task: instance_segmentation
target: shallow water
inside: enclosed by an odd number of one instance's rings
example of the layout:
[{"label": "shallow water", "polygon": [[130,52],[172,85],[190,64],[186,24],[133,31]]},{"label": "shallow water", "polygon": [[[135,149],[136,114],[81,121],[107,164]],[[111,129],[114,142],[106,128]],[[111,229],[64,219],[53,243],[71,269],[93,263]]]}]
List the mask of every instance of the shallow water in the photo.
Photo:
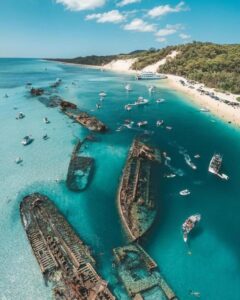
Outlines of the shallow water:
[{"label": "shallow water", "polygon": [[[144,136],[147,141],[165,151],[171,156],[170,166],[180,175],[172,179],[165,179],[162,174],[171,172],[162,164],[154,169],[155,196],[158,206],[158,216],[151,231],[145,236],[141,243],[148,252],[157,262],[161,271],[180,299],[192,299],[188,290],[195,290],[201,292],[201,298],[210,300],[223,299],[239,300],[240,296],[240,280],[239,263],[240,193],[239,188],[240,168],[237,163],[240,150],[240,133],[238,129],[226,124],[209,114],[199,112],[199,109],[188,102],[184,95],[169,90],[162,81],[159,85],[155,94],[149,96],[147,87],[150,83],[136,81],[131,76],[90,69],[86,69],[38,60],[15,59],[0,59],[0,130],[2,142],[0,148],[0,236],[1,240],[0,255],[1,274],[0,287],[0,299],[38,300],[51,298],[51,290],[45,286],[39,268],[30,248],[20,221],[19,204],[23,196],[31,192],[41,192],[49,196],[86,243],[90,245],[98,262],[98,269],[120,299],[127,299],[119,285],[112,266],[112,248],[125,244],[127,240],[121,225],[116,204],[116,194],[119,181],[129,147],[134,137],[143,134],[143,130],[127,128],[119,132],[115,131],[127,118],[134,121],[149,120],[149,134]],[[88,131],[73,123],[56,109],[47,108],[36,99],[28,97],[25,82],[31,82],[36,86],[48,86],[58,77],[64,80],[57,92],[65,99],[74,102],[81,108],[94,114],[107,124],[110,129],[108,133],[99,136],[99,141],[90,145],[85,152],[95,158],[95,169],[93,178],[86,191],[79,193],[69,192],[64,184],[71,153],[77,138],[83,138]],[[190,215],[198,212],[202,214],[202,221],[190,239],[189,248],[183,243],[180,229],[183,221]],[[223,171],[231,176],[227,183],[207,173],[208,162],[215,151],[224,155]],[[125,104],[134,102],[139,95],[149,98],[151,103],[145,107],[136,107],[129,113],[123,109]],[[21,138],[31,133],[36,140],[26,148],[21,145]],[[101,109],[96,111],[95,105],[99,100],[98,94],[103,89],[107,94]],[[185,162],[183,153],[188,153],[198,168],[195,172]],[[155,127],[155,122],[162,118],[166,125],[174,127],[171,131]],[[179,197],[179,191],[186,188],[190,189],[191,195],[187,197]],[[124,89],[125,82],[131,82],[134,91],[127,94]],[[27,115],[24,120],[15,120],[16,114],[21,111]],[[23,158],[22,166],[15,164],[14,160],[19,156]],[[157,98],[167,99],[163,104],[154,103]],[[45,124],[42,119],[47,115],[51,124]],[[43,141],[42,136],[47,133],[51,139]],[[192,158],[197,152],[201,155],[200,159]],[[3,97],[7,93],[9,98]]]}]

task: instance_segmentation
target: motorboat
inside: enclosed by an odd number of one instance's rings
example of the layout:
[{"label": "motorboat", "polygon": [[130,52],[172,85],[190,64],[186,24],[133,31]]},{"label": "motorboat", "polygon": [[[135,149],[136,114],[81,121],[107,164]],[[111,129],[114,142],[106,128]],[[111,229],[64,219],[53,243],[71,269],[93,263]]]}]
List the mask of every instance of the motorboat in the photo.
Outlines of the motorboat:
[{"label": "motorboat", "polygon": [[16,118],[17,120],[25,118],[25,116],[21,111],[17,116]]},{"label": "motorboat", "polygon": [[142,127],[147,125],[148,123],[148,121],[141,121],[137,123],[138,127]]},{"label": "motorboat", "polygon": [[49,124],[50,122],[46,116],[43,120],[45,124]]},{"label": "motorboat", "polygon": [[201,215],[199,214],[194,214],[196,215],[192,215],[188,218],[186,220],[183,224],[182,226],[183,238],[184,242],[186,243],[188,239],[188,234],[193,230],[196,225],[201,219]]},{"label": "motorboat", "polygon": [[149,103],[149,100],[142,98],[144,97],[139,97],[137,101],[135,101],[134,105],[145,105]]},{"label": "motorboat", "polygon": [[26,136],[22,139],[21,143],[23,143],[21,144],[25,146],[31,144],[32,143],[34,139],[30,136]]},{"label": "motorboat", "polygon": [[195,157],[193,158],[199,159],[201,157],[199,156],[201,155],[197,154],[193,156]]},{"label": "motorboat", "polygon": [[16,164],[19,164],[23,162],[23,159],[21,157],[17,157],[15,161]]},{"label": "motorboat", "polygon": [[128,104],[124,106],[125,110],[129,111],[132,110],[132,105],[130,104]]},{"label": "motorboat", "polygon": [[175,178],[176,176],[176,174],[172,173],[170,174],[165,174],[164,177],[167,178]]},{"label": "motorboat", "polygon": [[157,103],[159,104],[165,102],[165,99],[157,99],[156,102]]},{"label": "motorboat", "polygon": [[185,189],[181,191],[178,193],[182,196],[186,196],[190,195],[190,191],[187,189]]},{"label": "motorboat", "polygon": [[132,91],[132,88],[130,84],[128,82],[125,86],[125,89],[127,92]]},{"label": "motorboat", "polygon": [[189,166],[194,170],[198,169],[197,168],[195,164],[193,163],[189,155],[187,154],[185,154],[184,157],[185,160],[188,166]]},{"label": "motorboat", "polygon": [[162,120],[157,120],[156,125],[158,127],[159,127],[164,124],[164,121]]},{"label": "motorboat", "polygon": [[107,96],[107,94],[103,91],[102,90],[99,94],[100,97],[103,98]]},{"label": "motorboat", "polygon": [[127,129],[131,129],[133,127],[134,123],[134,121],[129,121],[131,122],[126,122],[124,125],[124,127],[129,128]]},{"label": "motorboat", "polygon": [[207,108],[201,108],[200,111],[203,112],[209,112],[209,109]]},{"label": "motorboat", "polygon": [[170,126],[166,126],[167,131],[168,130],[172,130],[172,127]]}]

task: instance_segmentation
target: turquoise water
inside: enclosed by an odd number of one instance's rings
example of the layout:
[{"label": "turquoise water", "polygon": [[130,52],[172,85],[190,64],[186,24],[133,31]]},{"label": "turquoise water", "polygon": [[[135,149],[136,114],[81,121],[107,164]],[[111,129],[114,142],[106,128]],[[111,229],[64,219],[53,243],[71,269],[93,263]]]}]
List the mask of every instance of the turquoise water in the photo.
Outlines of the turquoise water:
[{"label": "turquoise water", "polygon": [[[157,262],[162,273],[181,300],[192,299],[188,290],[200,291],[202,299],[212,300],[227,299],[236,300],[240,299],[240,280],[239,263],[240,243],[239,238],[240,214],[240,167],[238,163],[240,150],[240,133],[238,129],[226,124],[209,114],[200,113],[198,108],[189,103],[185,96],[169,89],[161,81],[155,95],[149,96],[147,88],[148,83],[136,82],[131,76],[90,69],[86,69],[38,60],[16,59],[0,59],[0,130],[1,134],[0,159],[0,264],[1,268],[0,299],[38,300],[51,299],[51,291],[44,284],[39,268],[28,243],[19,218],[19,203],[25,194],[36,191],[44,193],[52,199],[75,229],[92,248],[98,263],[98,269],[120,299],[128,299],[118,283],[115,272],[112,268],[112,248],[123,245],[127,241],[121,225],[116,206],[116,194],[119,181],[129,147],[134,137],[143,134],[142,130],[131,130],[115,131],[127,118],[135,121],[148,120],[150,134],[144,136],[145,140],[167,152],[172,159],[170,164],[180,176],[172,179],[163,178],[163,174],[170,171],[165,165],[159,165],[154,169],[155,179],[155,196],[158,206],[158,216],[151,231],[146,235],[141,243],[147,251]],[[56,109],[47,108],[36,99],[28,97],[25,82],[31,82],[36,86],[49,86],[58,76],[64,80],[58,91],[63,98],[77,104],[81,108],[94,114],[106,123],[110,130],[107,134],[100,135],[98,143],[92,143],[85,152],[95,158],[96,163],[94,176],[87,190],[81,193],[68,192],[65,181],[70,156],[77,137],[84,137],[87,131],[71,121]],[[190,215],[198,212],[202,214],[202,221],[191,237],[188,250],[182,240],[180,228],[183,221]],[[217,151],[224,155],[223,170],[231,177],[227,183],[207,173],[207,169],[210,158]],[[134,109],[128,112],[123,109],[124,105],[135,100],[140,95],[149,98],[151,102],[148,106]],[[193,157],[197,153],[201,154],[201,159],[192,159],[198,168],[194,172],[184,161],[183,151]],[[98,94],[102,89],[108,93],[101,110],[95,111],[95,105],[98,100]],[[35,139],[29,147],[23,147],[20,142],[22,138],[31,133]],[[173,127],[172,131],[154,127],[157,119],[164,119],[166,124]],[[179,197],[179,191],[186,188],[191,189],[191,195],[187,197]],[[128,95],[124,89],[125,82],[132,82],[133,91]],[[26,118],[22,120],[15,120],[16,114],[21,111],[26,114]],[[15,160],[20,155],[23,159],[23,166],[15,164]],[[166,102],[159,104],[154,103],[156,98],[165,98]],[[51,139],[43,142],[42,137],[46,132]],[[47,115],[51,124],[46,124],[41,120]],[[9,98],[3,97],[7,93]]]}]

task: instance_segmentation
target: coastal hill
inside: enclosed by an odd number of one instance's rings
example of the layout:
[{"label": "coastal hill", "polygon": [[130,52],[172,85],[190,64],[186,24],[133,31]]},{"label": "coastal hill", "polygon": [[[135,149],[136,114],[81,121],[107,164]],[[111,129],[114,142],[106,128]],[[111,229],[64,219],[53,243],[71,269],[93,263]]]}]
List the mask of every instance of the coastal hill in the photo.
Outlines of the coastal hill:
[{"label": "coastal hill", "polygon": [[182,76],[188,79],[198,81],[205,84],[209,87],[230,92],[236,94],[240,94],[240,44],[226,44],[222,45],[218,44],[197,42],[182,45],[170,46],[160,49],[139,50],[126,54],[103,56],[93,56],[79,57],[71,59],[55,59],[58,61],[77,64],[101,66],[108,67],[119,62],[120,61],[128,65],[128,70],[134,70],[138,71],[142,70]]}]

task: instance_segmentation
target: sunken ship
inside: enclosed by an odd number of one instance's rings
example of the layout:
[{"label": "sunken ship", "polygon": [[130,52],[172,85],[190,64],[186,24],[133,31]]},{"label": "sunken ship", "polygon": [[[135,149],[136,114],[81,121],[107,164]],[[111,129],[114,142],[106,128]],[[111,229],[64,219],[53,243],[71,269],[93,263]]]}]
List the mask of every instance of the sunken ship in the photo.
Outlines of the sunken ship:
[{"label": "sunken ship", "polygon": [[157,161],[160,162],[160,155],[158,151],[146,145],[139,140],[135,139],[130,149],[119,187],[118,194],[118,206],[120,214],[122,220],[128,236],[132,241],[136,240],[146,233],[151,226],[156,216],[156,208],[151,192],[151,171],[152,163]]},{"label": "sunken ship", "polygon": [[95,262],[88,248],[78,237],[68,223],[48,197],[35,193],[25,197],[20,205],[20,211],[22,222],[33,251],[45,280],[53,285],[53,295],[55,300],[114,300],[115,298],[107,287],[107,283],[98,275],[94,268]]}]

